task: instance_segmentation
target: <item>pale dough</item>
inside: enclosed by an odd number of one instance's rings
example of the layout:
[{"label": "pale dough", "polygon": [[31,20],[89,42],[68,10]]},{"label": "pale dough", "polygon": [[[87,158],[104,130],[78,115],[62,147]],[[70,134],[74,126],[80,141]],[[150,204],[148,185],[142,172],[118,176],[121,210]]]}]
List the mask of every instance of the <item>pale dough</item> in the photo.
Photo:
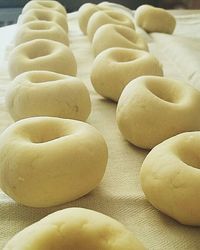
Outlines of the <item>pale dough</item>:
[{"label": "pale dough", "polygon": [[27,206],[36,207],[49,207],[65,203],[79,198],[91,191],[99,184],[104,174],[108,157],[107,147],[104,139],[100,133],[93,127],[86,123],[74,120],[51,117],[34,117],[21,120],[13,124],[5,130],[0,136],[0,188],[8,195],[17,202]]},{"label": "pale dough", "polygon": [[47,39],[52,40],[63,43],[64,44],[68,46],[69,45],[69,41],[67,33],[55,22],[51,21],[32,21],[18,26],[17,32],[15,38],[15,45],[18,45],[22,43],[36,39]]},{"label": "pale dough", "polygon": [[131,18],[119,11],[113,10],[106,10],[102,11],[98,11],[93,14],[90,18],[88,22],[87,29],[87,35],[90,41],[92,41],[94,35],[98,28],[106,24],[116,24],[123,25],[129,27],[133,29],[135,28],[133,21],[132,22]]},{"label": "pale dough", "polygon": [[176,21],[172,14],[171,14],[167,11],[164,9],[155,7],[148,5],[143,5],[136,9],[135,14],[135,18],[136,24],[148,32],[156,32],[167,33],[171,34],[174,30],[176,25]]},{"label": "pale dough", "polygon": [[64,15],[65,16],[67,15],[66,10],[63,5],[58,2],[59,1],[47,0],[33,0],[26,3],[26,4],[22,10],[22,14],[23,14],[30,10],[37,9],[41,9],[46,11],[47,13],[50,10],[54,10]]},{"label": "pale dough", "polygon": [[152,55],[146,51],[138,50],[123,48],[110,48],[100,53],[96,58],[93,64],[91,75],[91,81],[96,91],[101,95],[114,101],[118,101],[119,98],[125,86],[132,80],[142,75],[155,75],[162,76],[163,74],[162,67],[156,58]]},{"label": "pale dough", "polygon": [[37,39],[30,41],[26,42],[16,47],[10,52],[9,56],[8,67],[11,78],[15,78],[18,75],[24,72],[35,70],[45,70],[52,71],[57,73],[75,76],[77,72],[77,66],[75,58],[70,48],[59,42],[54,41],[45,39]]},{"label": "pale dough", "polygon": [[190,132],[180,134],[169,139],[163,142],[157,146],[151,151],[143,162],[140,175],[142,187],[146,197],[152,205],[164,213],[181,223],[187,225],[200,226],[200,162],[199,158],[200,144],[200,131]]},{"label": "pale dough", "polygon": [[141,36],[132,28],[126,27],[128,26],[113,24],[106,24],[102,26],[96,31],[92,41],[92,48],[95,55],[97,55],[104,50],[108,48],[116,47],[129,48],[135,49],[148,50],[148,46],[147,44]]},{"label": "pale dough", "polygon": [[50,21],[56,23],[62,27],[65,32],[69,31],[68,30],[68,25],[67,18],[62,14],[56,11],[52,10],[48,10],[48,12],[43,9],[32,9],[23,14],[19,16],[17,24],[19,25],[34,21]]},{"label": "pale dough", "polygon": [[145,249],[141,242],[134,236],[132,232],[128,231],[121,223],[114,219],[101,213],[91,210],[82,208],[72,207],[55,212],[26,228],[14,236],[2,250],[47,250],[51,249],[52,250],[145,250]]},{"label": "pale dough", "polygon": [[83,83],[78,78],[70,76],[60,74],[48,71],[28,71],[16,77],[13,81],[10,88],[7,93],[6,98],[6,105],[13,119],[16,120],[34,116],[51,116],[63,118],[67,118],[85,121],[87,119],[91,111],[91,103],[89,93],[87,89]]},{"label": "pale dough", "polygon": [[200,130],[200,118],[199,114],[200,106],[200,92],[188,84],[175,80],[162,77],[150,76],[143,76],[132,81],[126,86],[119,100],[116,115],[117,121],[119,128],[125,139],[137,146],[143,148],[150,149],[165,140],[180,133],[190,131]]}]

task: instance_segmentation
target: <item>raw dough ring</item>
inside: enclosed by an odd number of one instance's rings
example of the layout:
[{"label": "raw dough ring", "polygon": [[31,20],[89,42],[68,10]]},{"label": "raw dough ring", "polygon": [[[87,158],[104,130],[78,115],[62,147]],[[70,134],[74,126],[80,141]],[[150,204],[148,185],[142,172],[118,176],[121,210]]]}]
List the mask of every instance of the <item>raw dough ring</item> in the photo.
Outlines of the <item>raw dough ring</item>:
[{"label": "raw dough ring", "polygon": [[59,1],[43,0],[33,0],[26,3],[26,4],[22,10],[22,14],[23,14],[30,10],[37,9],[41,10],[41,9],[46,11],[44,12],[48,12],[49,10],[53,10],[58,12],[64,15],[65,16],[67,15],[66,10],[63,5],[58,2]]},{"label": "raw dough ring", "polygon": [[91,103],[89,93],[87,89],[83,83],[77,78],[48,71],[29,71],[17,76],[14,80],[7,94],[6,99],[6,103],[9,111],[13,119],[17,120],[33,116],[52,116],[56,117],[73,119],[85,121],[91,112]]},{"label": "raw dough ring", "polygon": [[146,50],[148,51],[148,47],[147,44],[141,36],[137,33],[133,29],[123,25],[110,24],[106,24],[98,28],[98,29],[95,33],[92,43],[92,48],[95,55],[97,55],[104,50],[109,48],[116,47],[128,48]]},{"label": "raw dough ring", "polygon": [[146,197],[153,206],[174,219],[183,224],[196,226],[200,226],[200,169],[199,153],[200,147],[200,131],[196,132],[189,132],[180,134],[169,139],[156,146],[147,156],[143,163],[140,175],[142,187]]},{"label": "raw dough ring", "polygon": [[84,34],[86,35],[87,31],[87,28],[88,22],[91,16],[96,12],[100,10],[108,10],[111,8],[91,3],[86,3],[82,5],[81,6],[78,11],[78,21],[80,29],[83,33]]},{"label": "raw dough ring", "polygon": [[101,134],[89,124],[74,120],[51,117],[34,117],[21,120],[13,124],[5,130],[0,136],[0,185],[2,190],[17,202],[27,206],[36,207],[48,207],[57,205],[74,200],[83,196],[95,188],[101,180],[105,171],[108,156],[106,144]]},{"label": "raw dough ring", "polygon": [[149,5],[143,5],[136,9],[135,16],[136,24],[148,32],[156,32],[167,33],[172,34],[174,30],[176,25],[176,21],[174,17],[167,11],[161,8],[157,8]]},{"label": "raw dough ring", "polygon": [[15,37],[15,45],[18,45],[23,43],[29,41],[36,39],[47,39],[52,40],[63,43],[64,44],[68,46],[69,45],[69,41],[68,36],[64,30],[57,23],[50,21],[32,21],[19,26]]},{"label": "raw dough ring", "polygon": [[190,131],[200,130],[200,120],[199,116],[200,104],[200,92],[188,84],[185,84],[181,82],[161,77],[151,76],[143,76],[134,80],[127,85],[122,93],[118,103],[116,116],[118,125],[121,132],[128,141],[137,146],[143,148],[150,149],[165,140],[180,133]]},{"label": "raw dough ring", "polygon": [[132,20],[126,15],[121,12],[114,10],[106,10],[102,11],[98,11],[93,14],[90,18],[88,22],[87,29],[87,35],[91,42],[92,40],[94,35],[98,28],[106,24],[114,24],[123,25],[131,28],[134,29],[135,27]]},{"label": "raw dough ring", "polygon": [[69,31],[68,30],[68,27],[67,18],[63,15],[56,11],[52,10],[48,10],[48,12],[43,9],[32,9],[34,10],[30,10],[23,14],[19,16],[17,25],[18,24],[19,25],[34,21],[50,21],[56,23],[62,27],[65,32]]},{"label": "raw dough ring", "polygon": [[119,98],[125,86],[132,80],[142,75],[154,75],[163,76],[162,67],[156,58],[152,55],[145,51],[140,50],[136,50],[124,48],[110,48],[100,53],[96,58],[93,64],[91,75],[91,81],[96,91],[101,95],[114,101],[118,101]]},{"label": "raw dough ring", "polygon": [[144,250],[145,249],[138,239],[133,236],[132,232],[128,231],[123,225],[116,220],[103,214],[92,210],[81,208],[74,208],[72,207],[55,212],[26,228],[14,236],[2,250],[26,250],[28,245],[30,250],[57,250],[59,249],[78,250]]},{"label": "raw dough ring", "polygon": [[77,66],[75,58],[73,54],[69,48],[61,43],[55,41],[44,39],[36,39],[31,41],[24,43],[14,48],[11,52],[9,56],[9,61],[8,65],[10,76],[13,78],[20,74],[24,72],[35,70],[45,70],[63,74],[75,76],[77,72]]}]

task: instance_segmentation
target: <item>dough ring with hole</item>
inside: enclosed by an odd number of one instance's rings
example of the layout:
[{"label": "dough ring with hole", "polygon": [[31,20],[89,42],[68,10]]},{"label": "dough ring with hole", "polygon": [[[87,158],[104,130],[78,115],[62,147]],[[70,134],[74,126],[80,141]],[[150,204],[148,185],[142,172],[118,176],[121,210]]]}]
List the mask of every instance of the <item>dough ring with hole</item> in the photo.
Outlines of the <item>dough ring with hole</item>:
[{"label": "dough ring with hole", "polygon": [[200,92],[189,85],[178,81],[160,77],[152,76],[144,76],[136,79],[129,83],[125,88],[119,100],[117,108],[117,121],[119,128],[125,139],[137,146],[143,148],[150,149],[165,140],[180,133],[191,131],[200,130],[200,119],[199,115],[200,105]]},{"label": "dough ring with hole", "polygon": [[25,42],[30,41],[36,39],[45,39],[52,40],[63,43],[63,44],[68,46],[69,45],[69,41],[67,33],[55,22],[49,21],[32,21],[19,26],[15,37],[15,44],[16,46]]},{"label": "dough ring with hole", "polygon": [[61,43],[55,41],[44,39],[37,39],[24,43],[14,48],[11,52],[9,56],[8,68],[11,78],[15,78],[18,75],[24,72],[35,70],[45,70],[54,72],[62,74],[75,76],[77,72],[77,65],[73,54],[70,48]]},{"label": "dough ring with hole", "polygon": [[14,80],[6,96],[6,102],[9,112],[14,120],[17,120],[29,117],[36,116],[49,116],[73,119],[85,121],[91,112],[91,103],[89,93],[87,89],[83,83],[78,78],[70,76],[60,74],[48,71],[29,71],[17,76]]},{"label": "dough ring with hole", "polygon": [[181,223],[187,225],[200,226],[200,162],[199,158],[200,142],[200,134],[199,130],[194,132],[188,132],[177,135],[163,142],[155,147],[147,156],[142,165],[140,176],[142,188],[147,198],[152,205],[164,213]]},{"label": "dough ring with hole", "polygon": [[87,31],[87,28],[88,22],[91,16],[96,12],[100,10],[109,10],[110,8],[105,6],[93,4],[94,3],[85,3],[79,8],[78,13],[78,18],[79,26],[82,32],[86,35]]},{"label": "dough ring with hole", "polygon": [[19,26],[26,23],[34,21],[48,21],[56,23],[61,26],[66,33],[68,30],[68,26],[67,19],[65,16],[58,12],[53,10],[48,10],[48,12],[43,9],[32,9],[23,14],[19,16],[17,24]]},{"label": "dough ring with hole", "polygon": [[101,213],[91,210],[82,208],[72,207],[55,212],[26,228],[14,236],[2,250],[27,250],[25,249],[34,250],[62,250],[66,249],[73,250],[146,250],[145,249],[141,242],[129,231],[121,223],[114,219]]},{"label": "dough ring with hole", "polygon": [[136,50],[124,48],[110,48],[100,53],[96,58],[93,64],[91,75],[91,81],[96,91],[101,95],[114,101],[118,101],[119,98],[125,86],[132,80],[142,75],[155,75],[162,76],[163,74],[162,67],[156,58],[152,55],[145,51],[140,50]]},{"label": "dough ring with hole", "polygon": [[102,26],[95,32],[95,34],[92,43],[92,48],[95,55],[97,55],[101,52],[109,48],[115,47],[128,48],[145,50],[149,50],[147,44],[142,37],[138,34],[131,28],[127,27],[123,25],[110,24],[106,24]]},{"label": "dough ring with hole", "polygon": [[48,10],[53,10],[58,12],[64,15],[65,16],[67,15],[66,10],[63,5],[58,2],[59,1],[43,0],[32,0],[27,3],[22,10],[22,14],[26,13],[27,11],[35,9],[44,10],[46,12],[50,11]]},{"label": "dough ring with hole", "polygon": [[157,8],[149,5],[143,5],[136,9],[135,16],[135,18],[136,24],[148,32],[156,32],[167,33],[172,34],[174,30],[176,25],[176,21],[174,17],[167,11],[161,8]]},{"label": "dough ring with hole", "polygon": [[133,29],[135,28],[133,21],[132,22],[131,18],[119,11],[113,10],[105,10],[103,11],[98,11],[93,14],[90,18],[88,22],[87,29],[87,35],[90,41],[94,40],[93,39],[93,37],[98,28],[106,24],[114,24],[123,25],[129,27]]},{"label": "dough ring with hole", "polygon": [[95,188],[101,180],[105,171],[108,156],[106,143],[101,134],[89,124],[80,121],[50,117],[34,117],[21,120],[13,124],[4,131],[0,136],[0,188],[8,195],[17,202],[27,206],[36,207],[48,207],[57,205],[74,200],[83,196]]}]

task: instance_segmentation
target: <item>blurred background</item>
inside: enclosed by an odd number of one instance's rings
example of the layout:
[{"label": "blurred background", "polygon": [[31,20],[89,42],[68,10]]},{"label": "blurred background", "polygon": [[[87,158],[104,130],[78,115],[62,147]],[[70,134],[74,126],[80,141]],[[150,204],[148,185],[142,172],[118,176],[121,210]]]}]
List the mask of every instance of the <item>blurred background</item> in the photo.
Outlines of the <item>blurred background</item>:
[{"label": "blurred background", "polygon": [[[149,4],[153,5],[157,7],[162,7],[168,9],[200,9],[200,0],[145,0],[113,0],[111,1],[107,1],[116,3],[121,4],[134,10],[135,9],[139,6],[143,4]],[[0,27],[2,26],[9,25],[15,23],[16,23],[18,17],[21,12],[22,7],[30,0],[0,0]],[[66,8],[68,12],[72,12],[78,10],[79,7],[83,4],[87,2],[98,3],[103,2],[100,0],[94,0],[90,1],[84,0],[59,0]]]}]

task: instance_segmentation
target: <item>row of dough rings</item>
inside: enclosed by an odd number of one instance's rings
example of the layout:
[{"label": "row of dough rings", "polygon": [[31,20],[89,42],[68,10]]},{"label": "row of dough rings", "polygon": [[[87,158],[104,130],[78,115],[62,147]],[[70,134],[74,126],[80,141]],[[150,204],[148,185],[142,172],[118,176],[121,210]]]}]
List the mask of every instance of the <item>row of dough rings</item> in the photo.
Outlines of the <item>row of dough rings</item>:
[{"label": "row of dough rings", "polygon": [[[86,120],[91,110],[91,105],[89,93],[84,84],[78,79],[68,75],[68,71],[63,74],[53,72],[54,68],[62,65],[63,70],[68,62],[70,71],[75,75],[74,65],[75,59],[65,63],[66,58],[69,59],[69,52],[69,48],[61,43],[44,39],[35,39],[17,46],[11,53],[9,61],[11,69],[15,68],[17,72],[13,76],[17,75],[13,82],[12,86],[7,95],[6,100],[10,113],[15,120],[20,120],[5,130],[0,137],[0,157],[2,160],[0,164],[0,181],[2,190],[16,201],[27,206],[38,207],[45,207],[57,205],[79,198],[89,192],[97,186],[101,180],[104,174],[108,156],[107,146],[101,134],[89,124],[69,119]],[[19,63],[14,65],[14,59]],[[43,70],[45,65],[47,65],[46,71]],[[6,164],[8,158],[9,160],[9,165]],[[15,156],[12,161],[11,155]],[[18,75],[20,71],[25,72]],[[30,118],[26,117],[37,116]],[[99,157],[98,163],[96,162]]]},{"label": "row of dough rings", "polygon": [[[48,158],[52,158],[49,162],[42,162],[41,165],[48,166],[48,173],[50,165],[50,174],[46,176],[40,173],[38,181],[38,173],[27,173],[34,182],[27,189],[26,176],[14,177],[15,193],[22,191],[16,199],[24,204],[34,206],[46,206],[56,204],[60,204],[61,201],[66,202],[66,196],[70,199],[76,198],[83,194],[83,188],[87,192],[91,190],[91,185],[96,185],[102,177],[107,160],[107,150],[105,142],[97,132],[88,127],[83,128],[83,124],[76,124],[71,119],[70,124],[67,120],[44,118],[31,118],[18,122],[15,126],[8,128],[11,130],[4,137],[7,142],[12,131],[14,137],[18,136],[24,142],[23,155],[27,155],[24,150],[28,153],[30,148],[38,153],[45,150],[48,154]],[[30,249],[48,249],[56,244],[56,247],[65,248],[82,249],[85,245],[92,249],[105,249],[110,248],[122,250],[123,249],[143,250],[144,248],[140,242],[127,230],[118,222],[102,214],[89,210],[78,208],[72,208],[59,211],[49,216],[25,229],[12,238],[4,248],[4,250],[9,249],[18,249],[22,250],[26,248],[28,242]],[[73,167],[76,171],[74,176],[68,173],[68,181],[65,177],[65,171],[61,163],[67,158],[60,158],[63,154],[60,155],[59,150],[65,148],[67,154],[69,145],[72,150],[73,146],[81,152],[81,148],[76,142],[73,133],[76,134],[76,139],[82,141],[81,146],[88,149],[88,142],[91,148],[88,151],[94,156],[95,164],[98,164],[97,168],[89,169],[91,162],[91,158],[87,155],[79,155],[80,159],[78,166],[87,167],[87,171],[82,168],[77,168],[76,158],[72,157],[70,164],[74,163]],[[82,221],[92,228],[96,227],[97,235],[104,233],[109,240],[107,244],[101,237],[94,237],[94,234],[87,233],[83,230]],[[54,156],[54,151],[50,152],[45,149],[48,143],[54,150],[54,145],[50,143],[54,137],[58,140],[62,135],[62,143],[57,141],[56,153]],[[65,240],[57,234],[57,230],[50,231],[52,223],[58,228],[64,225],[66,230],[61,233],[65,235]],[[45,190],[52,195],[51,199],[42,197],[44,193],[41,190]],[[53,130],[44,123],[48,123],[47,119],[56,126]],[[81,140],[80,134],[86,138],[84,130],[91,135],[87,137],[88,141],[85,139]],[[51,160],[59,166],[59,171],[52,167]],[[57,184],[55,177],[57,172],[62,176]],[[34,82],[38,82],[38,74],[31,72],[33,77],[35,77]],[[65,134],[71,134],[71,140],[64,140]],[[13,188],[6,187],[7,192],[13,195]],[[40,192],[34,183],[42,183]],[[42,147],[38,148],[31,145],[40,142]],[[85,172],[88,176],[91,169],[93,174],[86,179]],[[27,135],[26,139],[20,132],[21,129]],[[43,123],[43,130],[41,134],[41,123]],[[52,175],[51,183],[47,182]],[[66,188],[66,194],[63,190],[64,185]],[[55,159],[54,157],[57,153],[59,157]],[[71,236],[78,235],[79,239],[76,238]],[[42,74],[46,76],[46,72],[40,72]],[[25,73],[18,77],[25,77]],[[23,190],[28,190],[26,195]],[[98,155],[94,152],[98,149]],[[82,231],[78,229],[80,224]],[[66,185],[66,181],[69,186],[67,189]],[[56,73],[52,73],[55,78]],[[51,131],[46,131],[48,127]],[[16,154],[20,156],[20,151]],[[76,177],[81,176],[81,180]],[[36,126],[32,125],[36,122]],[[35,131],[31,131],[34,127]],[[89,160],[88,164],[85,160]],[[73,183],[71,187],[71,179]],[[56,133],[51,133],[55,130]],[[82,182],[82,187],[79,186]],[[44,235],[46,240],[43,239]],[[21,187],[19,186],[20,181]]]},{"label": "row of dough rings", "polygon": [[[181,82],[165,78],[148,76],[144,76],[135,79],[126,86],[120,98],[117,109],[117,122],[120,129],[125,138],[132,143],[143,148],[151,148],[163,141],[164,142],[157,146],[149,155],[144,162],[141,171],[141,181],[143,189],[149,201],[157,208],[182,223],[192,225],[199,225],[199,207],[195,204],[198,197],[198,192],[197,192],[199,180],[198,173],[199,164],[197,160],[195,151],[188,148],[192,146],[190,141],[195,140],[198,148],[198,132],[182,133],[183,131],[194,131],[200,129],[200,121],[198,117],[198,111],[200,107],[200,93],[192,87]],[[148,32],[156,31],[168,33],[172,33],[176,23],[174,17],[164,10],[147,6],[142,6],[136,12],[136,23]],[[118,69],[112,76],[111,80],[103,83],[109,91],[102,90],[100,86],[102,82],[97,76],[96,81],[101,81],[101,83],[95,85],[97,92],[104,96],[117,101],[120,95],[113,95],[112,91],[117,87],[114,84],[122,74],[123,70],[115,77],[116,72],[120,71],[118,66]],[[113,51],[107,51],[105,55],[110,53],[112,56],[108,57],[103,72],[110,74],[110,69],[107,70],[109,59],[113,64]],[[186,189],[183,196],[181,190],[182,184],[185,180],[186,173],[188,173],[192,180],[192,184],[186,180]],[[171,200],[170,195],[172,191],[176,197],[176,200]],[[104,59],[102,52],[101,57],[96,61],[102,63]],[[106,25],[98,29],[104,30],[104,35],[110,32],[105,33],[106,27]],[[163,22],[157,22],[157,19],[162,17]],[[176,151],[180,147],[183,142],[183,149]],[[168,169],[168,165],[173,166],[171,171]],[[187,146],[185,140],[189,141],[189,146]],[[183,203],[187,204],[182,210]],[[173,137],[165,142],[165,141],[168,137]],[[171,136],[181,133],[181,134],[174,137]],[[179,172],[184,172],[176,177]],[[175,187],[180,187],[177,192]],[[95,74],[92,74],[92,78],[95,78]],[[94,69],[101,75],[100,71]],[[170,160],[170,164],[165,164]],[[172,178],[174,184],[171,185]],[[164,196],[160,190],[164,191]],[[164,159],[163,154],[167,156]],[[195,198],[192,193],[196,194]],[[94,35],[93,41],[96,39]],[[94,52],[98,54],[98,50]],[[123,57],[119,58],[123,61]],[[187,150],[190,153],[186,154]],[[162,170],[164,166],[165,171]],[[99,32],[98,30],[95,35]]]},{"label": "row of dough rings", "polygon": [[147,52],[148,48],[147,44],[139,34],[135,32],[133,21],[127,16],[122,13],[108,9],[108,7],[102,6],[91,4],[84,4],[79,10],[79,24],[80,28],[83,32],[87,31],[89,38],[91,33],[93,37],[92,42],[92,47],[95,55],[98,55],[93,64],[91,74],[91,81],[95,90],[102,96],[117,102],[125,86],[132,80],[142,75],[149,75],[162,76],[163,74],[162,67],[155,57]]},{"label": "row of dough rings", "polygon": [[43,0],[32,0],[27,3],[22,10],[22,14],[19,16],[18,21],[19,24],[24,24],[31,21],[50,21],[58,24],[67,34],[68,30],[67,13],[65,8],[57,1]]},{"label": "row of dough rings", "polygon": [[67,15],[64,7],[60,3],[56,1],[42,0],[34,0],[28,2],[22,10],[22,14],[19,16],[17,24],[17,30],[15,38],[15,46],[22,44],[22,43],[36,39],[47,39],[60,42],[68,46],[69,45],[69,41],[67,32],[68,30]]},{"label": "row of dough rings", "polygon": [[[6,103],[9,111],[13,119],[16,120],[34,116],[49,116],[74,119],[85,121],[88,117],[91,111],[91,103],[89,93],[86,87],[78,78],[72,77],[76,75],[77,71],[77,65],[73,54],[71,50],[67,45],[69,41],[67,33],[54,21],[44,21],[47,13],[47,6],[56,6],[55,11],[52,7],[50,10],[55,12],[63,17],[66,23],[66,16],[56,10],[62,9],[58,2],[46,1],[30,1],[24,8],[20,20],[22,20],[24,15],[29,12],[29,21],[23,25],[19,24],[19,29],[15,38],[16,47],[11,53],[9,59],[9,68],[11,77],[14,78],[13,83],[6,96]],[[30,14],[35,14],[30,11],[37,11],[40,5],[44,7],[39,10],[42,15],[39,20],[32,20]]]},{"label": "row of dough rings", "polygon": [[[114,10],[106,6],[99,4],[101,5],[90,4],[92,3],[87,3],[83,5],[79,8],[78,15],[79,26],[81,30],[84,34],[88,36],[89,40],[92,41],[95,33],[100,27],[106,24],[110,24],[121,25],[131,28],[133,31],[135,28],[135,26],[131,18],[125,14],[121,11]],[[102,42],[104,41],[98,41],[100,42],[98,43]]]}]

